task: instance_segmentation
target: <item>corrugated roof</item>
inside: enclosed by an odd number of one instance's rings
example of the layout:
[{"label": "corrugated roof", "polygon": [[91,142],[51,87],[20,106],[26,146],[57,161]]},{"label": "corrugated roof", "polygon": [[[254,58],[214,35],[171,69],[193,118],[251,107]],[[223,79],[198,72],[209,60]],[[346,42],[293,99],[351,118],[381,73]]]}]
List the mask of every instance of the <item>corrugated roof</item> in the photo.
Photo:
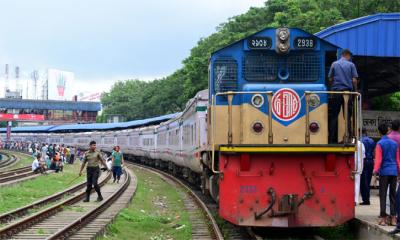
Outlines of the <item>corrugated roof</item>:
[{"label": "corrugated roof", "polygon": [[88,111],[96,111],[96,112],[101,110],[101,106],[100,102],[83,102],[67,101],[45,100],[40,100],[18,99],[12,99],[0,98],[0,108],[15,109],[26,109],[47,110],[45,109],[52,110],[65,110]]},{"label": "corrugated roof", "polygon": [[342,48],[348,48],[354,55],[363,56],[388,57],[400,57],[400,13],[381,13],[372,15],[359,18],[329,27],[315,34],[317,36],[330,42]]},{"label": "corrugated roof", "polygon": [[76,124],[62,125],[56,126],[50,129],[49,128],[49,132],[58,132],[81,131],[91,131],[102,130],[121,129],[132,128],[142,126],[159,123],[163,121],[166,121],[179,115],[181,113],[170,114],[151,118],[126,122],[114,123],[104,123],[82,124]]},{"label": "corrugated roof", "polygon": [[[182,113],[175,113],[151,118],[131,121],[127,122],[113,123],[103,123],[81,124],[72,124],[52,126],[43,126],[21,127],[16,127],[12,128],[11,132],[59,132],[82,131],[94,131],[101,130],[122,129],[131,128],[155,124],[174,118],[180,115]],[[6,128],[0,128],[0,132],[6,132]]]}]

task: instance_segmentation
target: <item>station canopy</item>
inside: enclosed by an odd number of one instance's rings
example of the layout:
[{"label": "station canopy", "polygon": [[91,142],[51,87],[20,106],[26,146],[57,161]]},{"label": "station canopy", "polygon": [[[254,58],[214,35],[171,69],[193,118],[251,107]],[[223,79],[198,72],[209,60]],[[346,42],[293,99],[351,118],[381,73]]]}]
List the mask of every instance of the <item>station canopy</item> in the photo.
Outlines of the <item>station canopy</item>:
[{"label": "station canopy", "polygon": [[349,49],[354,55],[353,60],[357,67],[363,91],[363,95],[369,98],[395,92],[400,90],[400,13],[381,13],[359,18],[332,26],[327,28],[322,31],[315,34],[317,36],[340,47]]},{"label": "station canopy", "polygon": [[82,111],[96,111],[96,112],[101,110],[101,106],[100,102],[83,102],[69,101],[47,100],[42,100],[20,99],[4,98],[0,98],[0,108],[11,109],[24,109],[47,110],[59,110]]}]

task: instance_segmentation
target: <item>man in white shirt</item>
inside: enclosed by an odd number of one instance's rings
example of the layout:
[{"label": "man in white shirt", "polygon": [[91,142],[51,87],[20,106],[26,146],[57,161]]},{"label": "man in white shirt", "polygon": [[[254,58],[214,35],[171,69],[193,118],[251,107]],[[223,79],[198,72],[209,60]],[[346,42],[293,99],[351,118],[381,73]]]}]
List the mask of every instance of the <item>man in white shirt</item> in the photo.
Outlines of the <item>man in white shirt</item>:
[{"label": "man in white shirt", "polygon": [[355,159],[355,164],[357,167],[357,171],[355,174],[355,204],[357,205],[359,204],[360,186],[361,175],[363,168],[363,161],[365,157],[365,148],[363,143],[359,140],[357,142],[357,151],[355,152],[354,161]]},{"label": "man in white shirt", "polygon": [[39,173],[39,172],[43,174],[44,172],[44,166],[41,165],[39,160],[41,159],[41,155],[39,152],[34,160],[33,160],[32,164],[31,168],[32,166],[32,171],[35,173]]}]

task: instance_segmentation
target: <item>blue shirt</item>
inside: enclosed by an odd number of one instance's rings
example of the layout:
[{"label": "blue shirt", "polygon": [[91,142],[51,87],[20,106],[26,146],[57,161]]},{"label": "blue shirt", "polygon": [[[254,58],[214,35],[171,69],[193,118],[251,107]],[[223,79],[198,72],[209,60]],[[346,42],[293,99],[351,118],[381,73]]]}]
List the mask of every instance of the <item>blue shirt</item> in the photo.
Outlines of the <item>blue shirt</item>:
[{"label": "blue shirt", "polygon": [[347,90],[349,91],[353,90],[353,85],[352,78],[357,78],[358,74],[355,65],[351,62],[342,57],[342,58],[332,63],[328,76],[329,78],[333,78],[332,89],[332,90],[341,91]]},{"label": "blue shirt", "polygon": [[381,149],[382,155],[381,166],[379,170],[379,175],[382,176],[398,176],[398,168],[397,164],[396,155],[398,150],[398,146],[397,143],[385,135],[381,139],[377,144],[378,144]]},{"label": "blue shirt", "polygon": [[362,139],[362,143],[364,144],[365,150],[365,157],[367,161],[373,161],[374,157],[375,143],[371,138],[367,136],[363,136]]}]

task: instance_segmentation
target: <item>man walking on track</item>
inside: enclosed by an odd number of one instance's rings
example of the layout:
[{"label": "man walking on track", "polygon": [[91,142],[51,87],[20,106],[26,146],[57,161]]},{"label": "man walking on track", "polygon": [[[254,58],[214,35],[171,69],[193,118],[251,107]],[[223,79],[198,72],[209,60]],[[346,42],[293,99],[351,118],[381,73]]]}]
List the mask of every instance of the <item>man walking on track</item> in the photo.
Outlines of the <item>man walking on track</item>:
[{"label": "man walking on track", "polygon": [[90,150],[85,153],[84,159],[82,163],[79,175],[80,176],[82,175],[82,171],[87,163],[87,181],[86,198],[83,202],[89,202],[90,200],[90,194],[93,186],[98,195],[97,201],[102,201],[103,199],[98,183],[98,179],[100,172],[99,164],[101,163],[103,165],[107,168],[107,165],[100,152],[96,150],[96,142],[91,140],[90,145]]}]

